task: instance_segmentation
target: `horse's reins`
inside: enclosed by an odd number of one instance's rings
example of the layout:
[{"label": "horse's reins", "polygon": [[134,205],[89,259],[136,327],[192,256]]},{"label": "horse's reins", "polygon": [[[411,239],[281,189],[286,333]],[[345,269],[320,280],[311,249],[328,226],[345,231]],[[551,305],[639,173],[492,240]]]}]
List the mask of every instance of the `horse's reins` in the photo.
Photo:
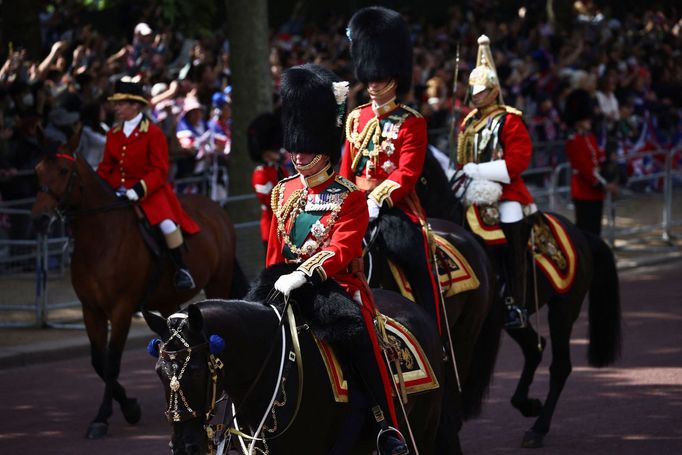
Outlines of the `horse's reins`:
[{"label": "horse's reins", "polygon": [[68,206],[78,173],[76,159],[74,156],[63,153],[57,153],[54,157],[66,159],[72,162],[67,184],[66,190],[60,195],[46,185],[42,185],[39,191],[47,194],[57,201],[57,205],[56,212],[60,218],[73,218],[77,216],[107,212],[118,209],[126,208],[132,205],[128,200],[117,200],[116,202],[99,207],[84,209],[69,209]]},{"label": "horse's reins", "polygon": [[[289,354],[288,359],[297,364],[299,377],[296,408],[286,427],[276,435],[266,438],[260,438],[243,433],[239,429],[232,426],[243,407],[259,382],[274,350],[275,343],[271,344],[270,348],[255,378],[244,395],[242,402],[232,415],[228,421],[220,425],[215,443],[217,447],[224,439],[225,432],[240,438],[252,440],[252,444],[258,441],[264,442],[268,439],[275,439],[284,435],[294,422],[299,411],[302,398],[303,376],[302,358],[295,321],[290,303],[291,299],[285,297],[282,315],[279,314],[272,304],[271,307],[279,319],[279,323],[276,331],[282,331],[282,351],[279,376],[270,404],[267,408],[255,435],[259,434],[264,423],[273,406],[274,401],[279,391],[279,387],[285,355],[286,339],[283,327],[284,319],[283,315],[286,311],[294,351]],[[267,297],[265,302],[273,302],[279,293],[273,289]],[[227,406],[224,414],[227,415]]]}]

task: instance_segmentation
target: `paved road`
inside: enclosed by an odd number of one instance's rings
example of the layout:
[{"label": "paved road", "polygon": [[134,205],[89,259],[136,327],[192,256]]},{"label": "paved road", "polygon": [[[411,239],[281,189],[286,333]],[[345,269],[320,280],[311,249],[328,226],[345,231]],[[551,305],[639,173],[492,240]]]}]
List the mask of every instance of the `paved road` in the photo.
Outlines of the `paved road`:
[{"label": "paved road", "polygon": [[[586,314],[582,315],[575,329],[573,343],[574,368],[556,412],[552,430],[546,441],[546,448],[537,450],[535,454],[682,454],[682,282],[679,262],[660,267],[631,271],[621,276],[624,320],[623,358],[615,367],[597,370],[585,366]],[[143,418],[134,428],[126,424],[117,409],[110,423],[110,435],[101,441],[87,441],[83,437],[87,424],[94,414],[102,392],[100,384],[85,357],[0,370],[0,451],[4,454],[147,454],[168,453],[167,445],[169,428],[163,417],[164,403],[158,380],[153,370],[154,360],[143,351],[144,343],[132,343],[124,357],[122,382],[143,404]],[[468,454],[520,453],[519,445],[523,432],[532,424],[512,409],[508,401],[514,386],[521,359],[517,348],[505,336],[491,394],[481,417],[466,424],[462,434],[462,445]],[[543,396],[547,387],[547,355],[539,372],[533,392]]]},{"label": "paved road", "polygon": [[[555,412],[551,431],[545,441],[545,448],[537,450],[533,454],[615,454],[619,455],[662,454],[682,454],[682,289],[681,262],[655,268],[643,268],[621,274],[621,289],[623,320],[623,354],[621,360],[612,367],[600,369],[588,368],[586,359],[587,337],[587,304],[574,329],[572,343],[573,370]],[[505,335],[496,370],[493,386],[482,416],[466,424],[462,432],[462,442],[467,454],[524,453],[519,447],[523,434],[534,421],[523,417],[508,404],[520,370],[522,356],[514,342]],[[546,352],[531,392],[534,396],[544,399],[548,386],[550,353]],[[548,332],[546,322],[541,319],[543,336]]]}]

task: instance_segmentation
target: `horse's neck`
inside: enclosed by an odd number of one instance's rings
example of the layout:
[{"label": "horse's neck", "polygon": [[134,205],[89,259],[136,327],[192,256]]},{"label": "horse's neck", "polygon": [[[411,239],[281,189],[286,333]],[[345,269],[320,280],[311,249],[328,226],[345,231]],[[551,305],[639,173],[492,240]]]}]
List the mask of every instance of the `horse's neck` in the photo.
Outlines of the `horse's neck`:
[{"label": "horse's neck", "polygon": [[80,185],[80,196],[78,205],[73,207],[75,215],[71,220],[71,227],[78,246],[78,239],[86,237],[96,237],[98,241],[93,243],[103,246],[110,246],[127,234],[134,225],[134,215],[130,209],[113,208],[108,210],[97,211],[103,209],[116,206],[117,199],[114,194],[80,155],[77,159],[78,180],[77,184]]},{"label": "horse's neck", "polygon": [[[249,409],[253,408],[253,416],[251,411],[246,411],[246,416],[255,417],[270,398],[275,385],[273,374],[279,365],[281,353],[281,330],[278,330],[278,320],[274,312],[264,305],[248,303],[241,301],[229,301],[220,310],[222,316],[214,318],[214,323],[209,318],[205,318],[207,336],[217,333],[224,337],[226,348],[221,357],[225,365],[225,390],[237,404],[246,401]],[[254,382],[257,383],[250,393],[249,390]],[[263,373],[258,377],[262,366]],[[270,358],[266,359],[271,350]]]}]

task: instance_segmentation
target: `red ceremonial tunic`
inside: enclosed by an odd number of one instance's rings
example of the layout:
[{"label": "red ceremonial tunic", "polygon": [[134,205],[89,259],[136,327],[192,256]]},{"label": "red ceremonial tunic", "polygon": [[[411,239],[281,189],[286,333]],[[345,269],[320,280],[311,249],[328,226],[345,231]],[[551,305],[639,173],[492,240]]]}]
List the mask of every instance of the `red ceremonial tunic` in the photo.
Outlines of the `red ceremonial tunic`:
[{"label": "red ceremonial tunic", "polygon": [[269,164],[261,164],[255,168],[252,174],[252,186],[261,205],[261,215],[260,224],[261,238],[264,242],[268,240],[272,218],[272,209],[270,205],[272,190],[281,178],[289,176],[289,170],[284,166],[280,166]]},{"label": "red ceremonial tunic", "polygon": [[144,116],[134,131],[127,138],[123,132],[122,125],[117,125],[107,133],[105,149],[102,160],[98,166],[96,173],[115,189],[123,187],[129,189],[140,182],[144,190],[144,195],[140,195],[140,205],[151,225],[156,225],[165,219],[170,219],[180,226],[186,233],[193,234],[199,231],[199,227],[182,208],[168,181],[169,164],[167,143],[163,131]]},{"label": "red ceremonial tunic", "polygon": [[599,186],[600,181],[597,177],[600,169],[600,165],[604,163],[606,156],[604,152],[597,144],[596,138],[593,133],[585,134],[581,134],[575,133],[569,137],[565,144],[566,153],[572,167],[571,188],[571,194],[573,198],[577,200],[598,201],[604,200],[605,196],[604,189]]},{"label": "red ceremonial tunic", "polygon": [[338,174],[353,182],[380,205],[386,203],[390,206],[396,206],[406,213],[413,222],[418,223],[420,219],[424,219],[423,211],[416,195],[415,186],[422,173],[428,143],[425,119],[419,113],[404,105],[396,104],[392,111],[376,116],[370,103],[359,107],[352,111],[347,120],[345,149]]},{"label": "red ceremonial tunic", "polygon": [[527,188],[521,175],[530,165],[532,153],[532,142],[530,136],[521,116],[507,113],[505,121],[500,132],[500,139],[503,149],[503,158],[505,162],[510,179],[510,183],[503,186],[503,191],[500,200],[505,200],[516,201],[524,205],[531,204],[534,200]]},{"label": "red ceremonial tunic", "polygon": [[[349,114],[346,124],[346,142],[339,173],[353,182],[380,206],[385,203],[390,207],[395,206],[404,212],[414,224],[421,226],[426,224],[426,216],[422,208],[415,188],[423,169],[428,143],[426,121],[420,113],[402,104],[396,104],[386,112],[377,115],[370,104],[357,107]],[[437,324],[440,328],[439,289],[434,277],[431,262],[425,264],[429,271]],[[427,238],[422,229],[422,245],[427,259],[432,256]]]},{"label": "red ceremonial tunic", "polygon": [[470,161],[479,163],[501,159],[505,161],[506,166],[510,179],[510,183],[501,185],[503,190],[500,200],[516,201],[524,205],[531,204],[534,200],[527,188],[521,175],[530,165],[532,153],[532,142],[530,136],[521,116],[521,112],[508,106],[500,105],[490,107],[486,115],[481,115],[480,111],[475,109],[462,121],[460,137],[458,141],[458,163],[462,166]]},{"label": "red ceremonial tunic", "polygon": [[396,416],[391,395],[390,380],[380,352],[373,323],[376,310],[366,282],[352,266],[352,262],[362,260],[362,240],[369,223],[369,216],[365,196],[357,187],[346,179],[336,175],[330,167],[305,180],[298,174],[283,180],[273,189],[271,203],[273,214],[266,254],[266,266],[284,262],[301,264],[296,269],[306,274],[314,284],[331,278],[338,282],[352,298],[359,292],[363,319],[373,344],[375,357],[380,370],[387,398],[391,419],[395,424]]}]

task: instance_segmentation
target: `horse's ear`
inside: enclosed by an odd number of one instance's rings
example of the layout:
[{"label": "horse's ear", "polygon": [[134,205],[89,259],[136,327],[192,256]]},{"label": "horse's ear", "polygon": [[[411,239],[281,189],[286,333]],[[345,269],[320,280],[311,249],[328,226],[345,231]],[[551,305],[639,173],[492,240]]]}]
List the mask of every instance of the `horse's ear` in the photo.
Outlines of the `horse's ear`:
[{"label": "horse's ear", "polygon": [[200,333],[203,328],[203,317],[199,308],[196,304],[191,304],[187,307],[189,323],[189,326],[192,331],[196,333]]},{"label": "horse's ear", "polygon": [[166,320],[160,314],[143,309],[142,313],[146,323],[152,331],[159,335],[163,339],[165,340],[170,336]]}]

